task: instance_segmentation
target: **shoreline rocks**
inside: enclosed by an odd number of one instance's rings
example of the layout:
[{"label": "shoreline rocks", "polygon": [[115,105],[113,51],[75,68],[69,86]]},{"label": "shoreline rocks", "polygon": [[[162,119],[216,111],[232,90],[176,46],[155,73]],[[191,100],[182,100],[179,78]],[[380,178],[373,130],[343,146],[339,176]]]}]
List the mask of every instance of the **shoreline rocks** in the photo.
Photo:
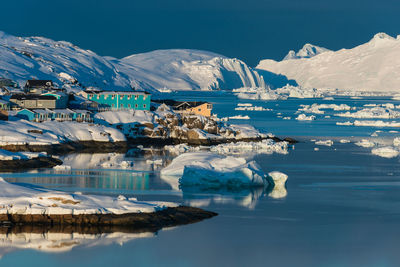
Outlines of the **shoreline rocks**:
[{"label": "shoreline rocks", "polygon": [[46,168],[50,168],[62,164],[62,161],[56,158],[50,157],[38,157],[30,159],[6,160],[0,160],[0,171],[2,172],[6,172],[19,171],[22,169],[31,169]]},{"label": "shoreline rocks", "polygon": [[53,215],[37,214],[33,215],[23,214],[0,214],[0,225],[11,228],[16,227],[36,226],[41,227],[67,226],[81,227],[82,229],[96,227],[104,227],[111,230],[115,227],[120,228],[125,228],[130,231],[157,231],[162,228],[194,223],[217,216],[219,214],[194,207],[182,206],[177,207],[171,207],[151,213],[138,213],[116,214],[91,214],[73,215],[69,214],[61,215]]}]

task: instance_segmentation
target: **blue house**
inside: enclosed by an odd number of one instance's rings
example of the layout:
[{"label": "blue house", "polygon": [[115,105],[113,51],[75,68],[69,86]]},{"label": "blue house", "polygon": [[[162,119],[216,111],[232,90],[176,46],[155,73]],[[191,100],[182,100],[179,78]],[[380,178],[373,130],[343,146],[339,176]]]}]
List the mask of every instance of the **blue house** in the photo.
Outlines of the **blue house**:
[{"label": "blue house", "polygon": [[90,100],[96,102],[102,106],[109,109],[123,109],[146,110],[150,110],[151,94],[144,92],[112,91],[86,91],[79,94],[83,96]]},{"label": "blue house", "polygon": [[51,110],[43,109],[37,109],[33,110],[27,109],[23,109],[19,111],[18,111],[16,115],[18,117],[27,120],[31,121],[40,122],[47,121],[52,119],[52,112]]}]

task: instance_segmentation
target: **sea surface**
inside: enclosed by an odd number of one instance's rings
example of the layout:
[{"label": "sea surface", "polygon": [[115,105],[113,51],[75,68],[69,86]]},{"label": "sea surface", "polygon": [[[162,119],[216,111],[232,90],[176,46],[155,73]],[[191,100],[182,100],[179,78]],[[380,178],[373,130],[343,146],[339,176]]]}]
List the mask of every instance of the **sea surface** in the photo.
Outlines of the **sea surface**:
[{"label": "sea surface", "polygon": [[[234,96],[226,94],[202,96],[193,93],[178,97],[183,100],[205,100],[213,103],[215,112],[221,117],[237,115],[249,115],[251,120],[233,120],[229,123],[246,123],[281,137],[292,137],[301,141],[292,147],[287,155],[277,154],[248,154],[242,156],[257,161],[265,172],[281,171],[289,176],[285,192],[278,197],[267,188],[228,190],[173,189],[169,181],[160,176],[160,170],[174,158],[157,149],[133,150],[125,154],[69,154],[60,157],[66,165],[71,166],[71,170],[43,170],[0,174],[8,181],[16,183],[29,183],[49,188],[71,192],[134,196],[141,200],[157,200],[174,201],[218,212],[218,216],[198,223],[161,230],[155,234],[71,235],[39,235],[25,234],[0,236],[0,266],[238,266],[400,266],[400,260],[400,207],[400,178],[399,157],[386,158],[373,155],[370,149],[353,144],[360,139],[373,140],[381,145],[390,145],[394,137],[400,136],[396,128],[339,126],[335,123],[355,120],[334,115],[345,111],[326,110],[325,114],[316,116],[315,121],[298,121],[294,119],[300,104],[326,103],[331,104],[345,104],[359,108],[366,104],[392,103],[399,106],[400,101],[375,97],[357,99],[338,97],[333,100],[313,99],[292,99],[284,101],[257,101],[239,100]],[[238,103],[249,103],[273,110],[265,111],[234,111]],[[329,140],[334,141],[332,146],[316,145],[314,140]],[[130,167],[123,169],[117,164],[122,161],[131,162]],[[343,139],[350,140],[350,143],[339,143]],[[282,117],[292,117],[288,121]]]}]

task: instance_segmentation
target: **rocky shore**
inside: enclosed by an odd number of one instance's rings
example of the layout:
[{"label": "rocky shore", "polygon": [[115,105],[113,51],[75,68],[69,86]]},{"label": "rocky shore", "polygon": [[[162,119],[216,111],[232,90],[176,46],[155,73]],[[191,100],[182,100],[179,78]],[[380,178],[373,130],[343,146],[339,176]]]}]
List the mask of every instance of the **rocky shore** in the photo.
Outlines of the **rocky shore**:
[{"label": "rocky shore", "polygon": [[214,217],[217,213],[212,212],[193,207],[181,206],[176,207],[171,207],[158,211],[150,213],[105,214],[89,214],[73,215],[69,214],[61,215],[33,214],[0,214],[0,225],[13,229],[22,229],[28,227],[53,227],[57,226],[60,230],[64,229],[71,232],[71,227],[76,227],[81,231],[97,231],[101,233],[105,231],[112,231],[124,229],[129,232],[134,231],[157,231],[162,228],[194,223]]},{"label": "rocky shore", "polygon": [[6,160],[0,160],[0,172],[6,172],[19,171],[22,169],[28,169],[49,168],[54,167],[54,166],[63,164],[62,163],[62,161],[56,158],[50,157],[38,157],[30,159]]}]

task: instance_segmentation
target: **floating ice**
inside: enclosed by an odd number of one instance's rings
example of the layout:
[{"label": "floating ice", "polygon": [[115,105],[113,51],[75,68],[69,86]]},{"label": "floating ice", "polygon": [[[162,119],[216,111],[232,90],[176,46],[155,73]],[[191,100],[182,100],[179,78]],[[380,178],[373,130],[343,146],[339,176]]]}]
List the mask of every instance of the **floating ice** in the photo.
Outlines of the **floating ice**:
[{"label": "floating ice", "polygon": [[391,158],[396,157],[400,154],[400,150],[397,148],[389,146],[385,146],[385,147],[376,148],[372,149],[371,153],[378,156],[386,158]]},{"label": "floating ice", "polygon": [[333,145],[333,141],[331,140],[320,140],[315,142],[316,145],[331,146]]},{"label": "floating ice", "polygon": [[308,116],[304,114],[299,114],[297,118],[296,119],[296,120],[303,121],[311,121],[316,119],[317,118],[313,115]]},{"label": "floating ice", "polygon": [[368,148],[376,146],[375,145],[375,143],[371,142],[372,141],[366,139],[362,139],[362,140],[355,143],[355,145]]}]

